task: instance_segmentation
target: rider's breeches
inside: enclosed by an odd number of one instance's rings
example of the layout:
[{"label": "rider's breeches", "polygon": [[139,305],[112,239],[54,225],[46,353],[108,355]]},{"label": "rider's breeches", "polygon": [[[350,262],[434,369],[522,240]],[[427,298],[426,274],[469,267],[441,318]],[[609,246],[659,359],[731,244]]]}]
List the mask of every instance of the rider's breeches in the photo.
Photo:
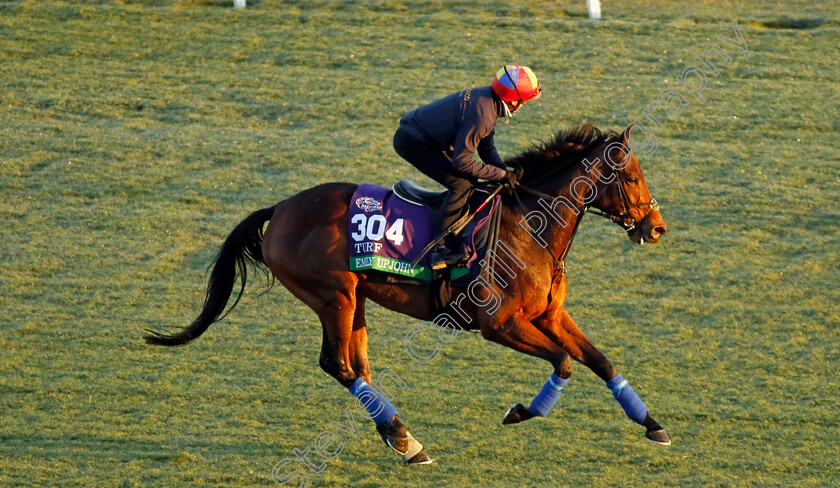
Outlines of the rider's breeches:
[{"label": "rider's breeches", "polygon": [[433,235],[437,235],[459,218],[472,192],[473,186],[470,177],[453,169],[451,165],[451,154],[445,151],[431,147],[427,144],[416,139],[402,129],[398,129],[394,137],[394,147],[397,153],[424,174],[441,184],[449,190],[440,208],[435,220],[439,224]]}]

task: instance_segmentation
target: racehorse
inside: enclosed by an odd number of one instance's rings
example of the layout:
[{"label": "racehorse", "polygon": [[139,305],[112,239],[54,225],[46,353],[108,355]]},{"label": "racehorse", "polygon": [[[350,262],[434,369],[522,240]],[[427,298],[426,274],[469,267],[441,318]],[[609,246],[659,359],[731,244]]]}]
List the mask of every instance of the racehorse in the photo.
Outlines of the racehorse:
[{"label": "racehorse", "polygon": [[[572,374],[572,359],[584,364],[605,382],[629,418],[646,428],[646,437],[657,444],[671,444],[667,433],[651,416],[645,404],[602,353],[584,335],[564,308],[567,286],[564,259],[585,211],[601,214],[623,228],[634,243],[656,243],[667,229],[629,142],[632,124],[621,133],[603,132],[588,124],[562,132],[504,162],[522,173],[521,184],[504,196],[497,241],[504,244],[506,259],[499,252],[495,266],[498,279],[465,289],[454,288],[453,294],[469,295],[470,300],[457,300],[458,313],[467,320],[466,329],[479,330],[483,338],[550,362],[554,371],[529,408],[517,403],[507,412],[502,423],[511,424],[548,414]],[[367,354],[367,335],[364,306],[367,299],[411,317],[441,325],[431,305],[432,287],[387,281],[380,271],[350,271],[348,261],[348,211],[357,184],[325,183],[303,191],[269,207],[254,212],[235,227],[221,247],[210,274],[203,310],[192,324],[171,335],[154,332],[144,337],[149,344],[170,346],[183,345],[199,337],[213,323],[222,318],[238,277],[241,289],[230,309],[236,306],[245,289],[248,266],[265,266],[291,293],[317,313],[324,331],[319,363],[322,369],[364,402],[384,441],[412,465],[432,461],[400,420],[392,403],[373,387]],[[488,310],[490,296],[498,298]]]}]

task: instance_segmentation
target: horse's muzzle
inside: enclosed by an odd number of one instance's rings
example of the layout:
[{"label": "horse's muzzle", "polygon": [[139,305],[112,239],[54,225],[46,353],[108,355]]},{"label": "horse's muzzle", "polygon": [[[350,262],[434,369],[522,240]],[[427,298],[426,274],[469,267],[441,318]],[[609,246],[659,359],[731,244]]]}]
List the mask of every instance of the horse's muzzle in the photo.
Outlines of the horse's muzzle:
[{"label": "horse's muzzle", "polygon": [[628,236],[631,241],[640,244],[649,243],[654,244],[658,242],[662,235],[667,232],[667,227],[658,210],[653,210],[638,223],[636,227]]}]

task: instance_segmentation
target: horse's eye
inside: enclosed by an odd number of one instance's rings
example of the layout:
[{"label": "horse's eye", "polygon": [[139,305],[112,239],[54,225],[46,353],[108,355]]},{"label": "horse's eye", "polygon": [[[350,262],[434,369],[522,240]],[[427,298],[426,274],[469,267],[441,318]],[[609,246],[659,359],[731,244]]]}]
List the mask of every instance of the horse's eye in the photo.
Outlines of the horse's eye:
[{"label": "horse's eye", "polygon": [[636,177],[628,177],[627,180],[630,184],[634,185],[638,184],[639,179]]}]

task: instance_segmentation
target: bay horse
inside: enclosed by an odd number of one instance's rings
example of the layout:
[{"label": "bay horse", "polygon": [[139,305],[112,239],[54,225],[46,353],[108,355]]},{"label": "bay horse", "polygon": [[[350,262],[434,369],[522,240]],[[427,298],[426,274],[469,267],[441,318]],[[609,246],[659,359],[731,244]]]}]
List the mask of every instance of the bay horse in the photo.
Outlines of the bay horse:
[{"label": "bay horse", "polygon": [[[564,259],[585,211],[597,213],[620,225],[634,243],[656,243],[667,229],[629,142],[632,124],[621,133],[603,132],[588,124],[564,131],[504,162],[523,173],[515,192],[504,195],[498,242],[504,244],[508,260],[496,260],[496,283],[483,282],[481,297],[472,283],[469,290],[454,288],[453,294],[470,292],[470,300],[459,300],[457,312],[467,319],[466,329],[478,330],[486,339],[550,362],[554,372],[528,408],[516,403],[506,414],[502,423],[513,424],[548,414],[572,374],[572,358],[586,366],[604,381],[629,418],[646,428],[646,439],[659,444],[671,444],[667,433],[651,416],[645,404],[602,353],[584,335],[564,308],[567,286]],[[430,286],[388,282],[380,271],[349,271],[348,216],[350,201],[358,185],[347,183],[325,183],[303,191],[269,207],[254,212],[237,225],[224,242],[214,261],[201,314],[187,327],[173,334],[152,332],[144,338],[150,344],[172,346],[187,344],[201,335],[213,323],[222,318],[238,278],[239,292],[228,312],[237,304],[245,289],[248,266],[266,267],[291,293],[317,313],[324,331],[319,363],[322,369],[358,398],[369,411],[383,440],[410,464],[432,462],[421,445],[408,431],[388,398],[374,388],[368,360],[365,303],[367,298],[389,309],[425,321],[435,319]],[[485,305],[490,294],[500,298],[491,311]]]}]

